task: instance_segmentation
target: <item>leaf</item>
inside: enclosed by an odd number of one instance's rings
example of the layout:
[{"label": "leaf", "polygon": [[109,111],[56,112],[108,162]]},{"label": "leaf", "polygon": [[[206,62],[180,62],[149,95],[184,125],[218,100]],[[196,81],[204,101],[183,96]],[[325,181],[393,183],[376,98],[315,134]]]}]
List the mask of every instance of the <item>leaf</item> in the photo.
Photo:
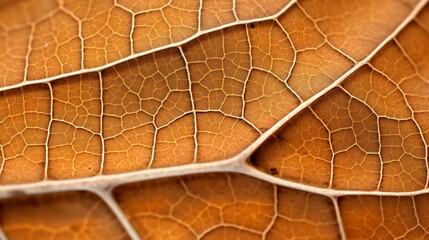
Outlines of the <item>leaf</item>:
[{"label": "leaf", "polygon": [[129,239],[279,239],[302,238],[319,239],[424,238],[429,229],[425,205],[428,187],[429,97],[429,9],[426,1],[400,0],[361,1],[329,0],[276,1],[232,0],[67,1],[19,1],[0,2],[0,184],[0,238],[17,239]]}]

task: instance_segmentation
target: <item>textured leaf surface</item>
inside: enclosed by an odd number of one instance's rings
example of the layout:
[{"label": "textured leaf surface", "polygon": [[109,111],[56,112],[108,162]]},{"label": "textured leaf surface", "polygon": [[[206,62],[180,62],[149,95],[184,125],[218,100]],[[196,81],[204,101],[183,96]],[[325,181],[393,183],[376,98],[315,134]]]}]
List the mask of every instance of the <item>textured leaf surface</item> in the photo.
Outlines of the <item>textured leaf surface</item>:
[{"label": "textured leaf surface", "polygon": [[[130,221],[140,234],[151,239],[191,239],[195,238],[214,239],[240,238],[245,239],[258,239],[265,237],[274,239],[279,238],[337,238],[339,234],[332,202],[329,198],[317,195],[280,187],[242,175],[208,174],[178,178],[173,178],[126,185],[118,188],[115,192],[116,199]],[[160,230],[159,226],[166,226]]]},{"label": "textured leaf surface", "polygon": [[0,217],[4,231],[10,239],[116,239],[128,239],[126,233],[104,203],[93,194],[86,192],[68,192],[66,193],[57,193],[49,195],[39,195],[28,197],[20,197],[6,200],[0,203]]},{"label": "textured leaf surface", "polygon": [[243,0],[53,1],[18,0],[0,2],[0,199],[0,238],[19,239],[203,239],[315,239],[424,238],[429,228],[425,204],[428,186],[429,98],[429,10],[426,1],[402,0],[359,1],[339,0],[305,0],[299,1]]}]

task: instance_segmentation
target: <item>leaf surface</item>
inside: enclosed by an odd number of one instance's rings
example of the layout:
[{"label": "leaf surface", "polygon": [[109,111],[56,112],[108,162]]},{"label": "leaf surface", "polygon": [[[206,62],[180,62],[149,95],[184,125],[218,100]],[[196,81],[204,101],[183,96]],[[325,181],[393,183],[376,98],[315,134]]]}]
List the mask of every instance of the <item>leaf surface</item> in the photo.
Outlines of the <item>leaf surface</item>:
[{"label": "leaf surface", "polygon": [[428,185],[429,97],[429,9],[424,0],[336,1],[304,0],[300,1],[236,0],[63,1],[19,1],[0,2],[0,184],[0,224],[3,231],[0,236],[12,239],[103,239],[109,237],[139,239],[326,239],[415,238],[426,237],[427,224],[424,203]]}]

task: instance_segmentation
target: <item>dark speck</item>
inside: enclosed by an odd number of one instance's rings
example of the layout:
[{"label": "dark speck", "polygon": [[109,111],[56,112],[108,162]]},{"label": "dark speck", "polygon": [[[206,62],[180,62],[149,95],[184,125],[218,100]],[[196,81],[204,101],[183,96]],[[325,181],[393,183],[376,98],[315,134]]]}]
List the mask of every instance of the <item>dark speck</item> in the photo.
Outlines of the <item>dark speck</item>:
[{"label": "dark speck", "polygon": [[277,169],[278,168],[270,168],[269,171],[270,174],[273,175],[278,175],[279,173]]},{"label": "dark speck", "polygon": [[256,154],[251,155],[250,159],[249,160],[249,161],[252,165],[256,167],[258,165],[257,162],[257,157],[255,155]]}]

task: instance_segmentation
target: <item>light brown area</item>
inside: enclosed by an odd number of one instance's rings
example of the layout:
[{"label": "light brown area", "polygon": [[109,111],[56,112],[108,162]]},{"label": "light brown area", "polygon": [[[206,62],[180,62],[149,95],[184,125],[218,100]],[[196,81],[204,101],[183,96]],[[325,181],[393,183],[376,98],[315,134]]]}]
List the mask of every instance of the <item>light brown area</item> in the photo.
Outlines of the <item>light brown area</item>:
[{"label": "light brown area", "polygon": [[352,63],[342,55],[324,43],[321,47],[314,50],[308,50],[301,53],[303,54],[298,54],[296,60],[296,65],[288,82],[292,89],[304,100],[306,100],[331,84],[348,70],[352,67]]},{"label": "light brown area", "polygon": [[[427,143],[429,140],[429,101],[428,97],[429,85],[427,79],[429,79],[429,73],[425,72],[425,68],[420,68],[421,65],[425,65],[428,60],[429,62],[429,54],[422,55],[422,59],[413,59],[409,53],[414,52],[416,48],[423,53],[429,45],[429,37],[425,34],[415,25],[411,25],[410,28],[406,28],[403,33],[398,36],[398,42],[392,42],[388,44],[382,53],[375,56],[371,62],[375,68],[384,73],[393,82],[398,85],[408,104],[410,109],[413,113],[415,119],[418,124]],[[417,42],[413,39],[418,39],[422,37],[422,41]],[[417,37],[412,35],[418,33]],[[407,35],[411,35],[411,37],[406,37]]]},{"label": "light brown area", "polygon": [[427,66],[429,59],[429,53],[427,50],[429,47],[429,37],[427,33],[427,25],[429,13],[429,8],[426,7],[420,14],[415,21],[410,24],[397,36],[396,41],[387,45],[383,52],[375,57],[372,61],[374,67],[385,74],[390,79],[398,85],[402,92],[413,114],[415,122],[419,127],[419,131],[424,137],[426,147],[428,146],[429,138],[429,101],[428,97],[429,85],[428,81],[429,77],[429,73],[427,70]]},{"label": "light brown area", "polygon": [[[312,239],[317,236],[328,239],[340,238],[331,200],[327,198],[293,190],[276,187],[265,182],[241,175],[233,174],[205,174],[130,184],[117,188],[114,193],[119,205],[125,213],[142,238],[155,239],[163,239],[167,238],[178,239],[196,239],[200,237],[211,239],[223,239],[224,235],[231,239],[239,239],[243,238],[258,239],[266,232],[268,237],[291,236],[297,231],[300,237]],[[313,209],[325,209],[316,213]],[[270,228],[270,222],[274,220],[274,225]],[[284,221],[290,221],[289,225]]]},{"label": "light brown area", "polygon": [[98,73],[93,73],[89,74],[84,74],[59,80],[52,83],[53,99],[53,118],[56,120],[66,122],[76,127],[80,127],[95,134],[101,131],[100,127],[101,101],[101,84]]},{"label": "light brown area", "polygon": [[133,37],[134,50],[137,52],[141,52],[184,40],[190,37],[198,32],[198,18],[199,0],[173,0],[168,3],[169,4],[159,8],[156,8],[152,11],[143,12],[135,16],[135,27]]},{"label": "light brown area", "polygon": [[236,1],[236,11],[237,15],[240,20],[247,20],[257,18],[267,17],[275,14],[287,5],[291,0],[279,0],[275,1],[267,0],[233,0]]},{"label": "light brown area", "polygon": [[206,0],[201,2],[203,2],[201,14],[201,30],[204,30],[212,28],[221,26],[234,21],[237,20],[234,14],[235,9],[233,9],[233,0]]},{"label": "light brown area", "polygon": [[249,76],[249,79],[246,85],[245,102],[246,102],[245,106],[244,117],[254,124],[259,129],[263,131],[268,129],[283,117],[297,107],[300,103],[299,99],[287,88],[286,84],[268,73],[258,70],[252,70]]},{"label": "light brown area", "polygon": [[380,121],[381,147],[381,155],[383,162],[383,179],[381,189],[387,191],[408,191],[421,189],[426,186],[427,178],[427,163],[425,158],[426,150],[422,137],[414,121],[409,120],[405,121],[400,121],[381,118]]},{"label": "light brown area", "polygon": [[[411,191],[425,188],[427,179],[426,145],[415,120],[396,120],[382,117],[387,116],[392,118],[411,117],[409,108],[400,89],[388,80],[366,66],[346,81],[344,85],[348,92],[336,88],[311,106],[317,118],[312,121],[321,121],[329,133],[329,144],[328,149],[334,154],[333,163],[333,172],[328,174],[332,179],[331,187],[338,189],[348,189],[394,191]],[[294,132],[290,127],[286,127],[270,140],[272,144],[265,144],[254,156],[251,161],[256,166],[268,172],[275,168],[280,177],[314,185],[323,185],[320,179],[313,183],[310,179],[323,176],[322,173],[309,172],[302,175],[304,171],[291,170],[293,164],[284,162],[288,159],[297,159],[292,163],[303,165],[308,152],[296,152],[291,144],[300,140],[296,137],[304,132],[302,128]],[[312,141],[306,141],[296,146],[302,146],[306,149],[314,149]],[[291,124],[309,124],[303,123],[304,116],[299,116]],[[309,136],[314,139],[321,130],[313,129]],[[326,155],[323,159],[329,163],[331,155]],[[390,89],[389,94],[381,95],[386,89]],[[356,100],[355,95],[362,100]]]},{"label": "light brown area", "polygon": [[224,159],[228,157],[231,157],[239,153],[246,147],[252,143],[259,135],[257,131],[251,126],[242,120],[237,119],[225,116],[219,113],[199,113],[197,116],[197,124],[198,133],[197,137],[198,149],[198,160],[202,162],[213,161],[219,159]]},{"label": "light brown area", "polygon": [[[251,163],[263,171],[276,175],[283,178],[318,186],[331,187],[337,189],[396,191],[412,191],[425,188],[427,183],[427,147],[420,129],[422,129],[415,120],[411,119],[411,112],[408,104],[400,88],[384,77],[372,70],[369,66],[365,66],[344,82],[345,90],[341,88],[336,88],[321,98],[302,114],[297,116],[257,151],[251,159]],[[324,169],[312,163],[306,166],[306,162],[315,160],[319,159],[329,164],[332,160],[332,171],[328,170],[328,164]],[[325,155],[321,155],[319,148],[314,145],[315,141],[325,140]],[[320,128],[311,128],[314,124],[320,122]],[[389,94],[384,94],[385,89],[389,89]],[[331,177],[329,185],[325,182]]]},{"label": "light brown area", "polygon": [[[423,189],[427,187],[429,124],[428,85],[429,73],[426,69],[429,54],[426,50],[429,46],[429,36],[425,26],[429,8],[425,7],[415,20],[406,27],[365,65],[347,77],[342,84],[317,100],[301,115],[294,118],[255,153],[250,162],[265,172],[290,180],[318,186],[328,186],[335,189],[357,190],[412,191]],[[323,181],[317,179],[316,184],[309,179],[321,177],[324,172],[304,171],[302,167],[309,151],[300,152],[289,148],[299,141],[299,137],[304,130],[304,126],[295,131],[290,125],[297,126],[311,110],[315,116],[314,122],[321,121],[328,134],[328,144],[327,151],[332,151],[332,172],[324,171],[331,179],[330,185],[322,185]],[[287,32],[298,53],[298,57],[289,81],[290,86],[302,97],[301,90],[294,85],[294,72],[299,66],[299,48],[316,48],[326,45],[325,39],[312,20],[308,19],[303,11],[310,1],[305,1],[298,7],[291,8],[279,21]],[[334,7],[331,3],[318,6],[320,12],[313,11],[310,15],[347,7],[348,2]],[[298,145],[307,149],[314,149],[313,142],[321,138],[312,137]],[[356,16],[344,14],[341,18],[350,18],[339,24],[347,24],[350,19],[356,19],[357,14],[367,14],[351,8],[348,11],[358,11]],[[309,136],[319,136],[321,131],[313,128]],[[321,28],[321,23],[331,21],[320,16],[321,20],[316,24]],[[328,154],[324,159],[328,164],[331,158]],[[392,10],[384,9],[386,15]],[[298,39],[307,39],[307,41],[295,41]],[[302,85],[306,81],[297,81]],[[293,166],[300,166],[298,170]],[[371,3],[367,7],[372,8]]]},{"label": "light brown area", "polygon": [[26,58],[30,45],[31,31],[31,23],[38,22],[45,18],[45,14],[50,13],[57,8],[57,3],[52,0],[44,1],[42,5],[39,0],[18,0],[16,1],[6,1],[0,8],[0,87],[9,86],[20,83],[25,80]]},{"label": "light brown area", "polygon": [[3,151],[0,180],[3,183],[13,183],[34,182],[43,180],[46,160],[46,145],[50,115],[50,94],[48,84],[40,84],[2,92],[0,94],[0,141]]},{"label": "light brown area", "polygon": [[313,105],[312,108],[317,116],[321,119],[331,133],[332,145],[334,153],[345,151],[354,145],[367,152],[377,152],[379,148],[378,136],[377,119],[376,115],[372,112],[370,108],[356,100],[339,88],[335,88]]},{"label": "light brown area", "polygon": [[106,205],[96,195],[86,192],[66,192],[64,193],[58,193],[42,195],[16,197],[6,200],[0,201],[0,223],[9,240],[31,239],[38,240],[53,239],[51,240],[92,239],[129,239],[122,227]]},{"label": "light brown area", "polygon": [[261,22],[247,25],[251,50],[252,60],[252,67],[261,69],[284,81],[286,81],[295,59],[295,51],[289,38],[277,22],[273,21],[265,21]]},{"label": "light brown area", "polygon": [[370,0],[357,1],[337,0],[307,0],[299,2],[308,17],[310,17],[331,44],[349,56],[356,60],[360,60],[364,58],[386,38],[404,19],[411,11],[417,2],[416,0],[408,3],[398,0],[393,1],[387,0],[374,1]]},{"label": "light brown area", "polygon": [[291,91],[287,85],[286,82],[291,71],[295,53],[287,36],[276,22],[268,21],[248,25],[247,28],[251,49],[252,69],[246,83],[245,96],[245,107],[244,116],[262,131],[268,129],[280,119],[299,105],[300,101]]},{"label": "light brown area", "polygon": [[127,11],[115,5],[114,0],[87,1],[83,2],[79,2],[71,0],[64,0],[63,5],[63,11],[67,12],[81,25],[80,36],[83,46],[83,52],[84,58],[82,68],[91,68],[105,65],[106,64],[125,57],[132,53],[130,36],[132,29],[132,15]]},{"label": "light brown area", "polygon": [[253,233],[236,228],[232,227],[218,227],[213,230],[207,233],[202,239],[207,240],[228,239],[236,240],[245,239],[254,240],[261,239],[261,237],[259,234]]},{"label": "light brown area", "polygon": [[287,82],[296,93],[304,100],[306,100],[332,83],[353,66],[353,62],[338,51],[328,44],[324,35],[319,30],[312,20],[298,7],[294,6],[285,13],[279,17],[279,22],[288,34],[295,52],[294,65],[290,76]]},{"label": "light brown area", "polygon": [[381,166],[381,160],[378,152],[380,147],[377,117],[367,106],[351,97],[341,89],[337,88],[329,93],[312,106],[314,112],[327,128],[330,134],[330,146],[334,154],[333,163],[333,176],[332,187],[340,189],[349,189],[372,190],[377,189],[380,176]]},{"label": "light brown area", "polygon": [[[250,164],[267,174],[300,184],[322,188],[327,196],[338,190],[384,191],[394,195],[399,192],[428,191],[429,94],[429,10],[427,6],[373,57],[357,70],[351,68],[370,54],[400,25],[418,2],[414,0],[349,1],[345,0],[299,0],[278,17],[272,17],[287,6],[290,0],[106,0],[74,1],[0,0],[0,88],[15,88],[0,92],[0,184],[33,183],[37,192],[40,186],[59,186],[55,180],[69,179],[66,183],[78,188],[82,187],[70,179],[131,172],[151,168],[169,168],[181,165],[229,159],[254,151],[254,142],[289,113],[296,114],[250,157]],[[286,188],[239,174],[205,173],[117,186],[114,194],[124,212],[141,237],[152,239],[337,239],[341,238],[333,200],[338,199],[315,194],[313,188],[307,192]],[[3,188],[12,196],[0,194],[0,211],[0,224],[9,239],[128,239],[117,218],[100,198],[87,192],[72,192],[33,196],[24,196],[11,185]],[[428,195],[415,192],[404,197],[370,196],[341,196],[338,201],[346,239],[394,238],[410,239],[429,238]],[[334,88],[297,113],[293,112],[308,99],[340,80]],[[110,181],[110,175],[83,180],[96,185],[99,179]],[[199,164],[189,167],[198,172]],[[21,82],[32,86],[17,87]],[[275,179],[260,174],[259,178]]]},{"label": "light brown area", "polygon": [[340,239],[340,235],[338,229],[338,225],[332,200],[326,197],[305,192],[284,188],[278,188],[278,216],[273,226],[267,235],[267,239],[315,239]]},{"label": "light brown area", "polygon": [[[116,173],[144,169],[152,164],[152,150],[155,144],[157,128],[168,124],[192,109],[188,90],[189,84],[184,62],[177,49],[169,49],[164,51],[142,57],[116,66],[102,72],[103,86],[103,101],[104,105],[103,120],[103,136],[105,140],[105,173]],[[193,127],[193,122],[185,122],[189,127]],[[190,161],[183,158],[185,162]]]},{"label": "light brown area", "polygon": [[36,25],[34,31],[31,41],[31,49],[28,62],[27,79],[42,79],[47,77],[59,75],[64,73],[76,71],[81,69],[82,46],[79,37],[79,27],[78,22],[69,15],[60,11],[45,19]]},{"label": "light brown area", "polygon": [[153,167],[165,167],[190,163],[197,161],[194,157],[197,143],[195,141],[196,129],[194,128],[195,124],[193,114],[189,114],[176,120],[158,131],[155,148]]},{"label": "light brown area", "polygon": [[427,202],[429,199],[427,194],[423,194],[412,197],[389,197],[367,196],[347,196],[339,199],[339,205],[342,219],[347,239],[428,239],[429,219],[427,212]]},{"label": "light brown area", "polygon": [[325,42],[325,38],[321,32],[317,28],[313,21],[303,12],[303,10],[296,5],[293,5],[283,14],[279,16],[278,20],[279,24],[283,27],[288,36],[291,40],[291,45],[297,50],[302,51],[306,49],[312,49],[316,48],[320,46]]},{"label": "light brown area", "polygon": [[72,125],[54,120],[51,126],[50,131],[49,143],[48,174],[48,179],[63,179],[78,178],[94,176],[98,174],[101,166],[102,152],[101,139],[100,135],[94,134],[85,130]]},{"label": "light brown area", "polygon": [[28,80],[41,79],[75,71],[103,66],[109,63],[122,59],[134,53],[142,52],[186,40],[200,31],[222,26],[240,20],[250,20],[275,15],[285,7],[289,0],[276,1],[275,3],[268,1],[241,0],[234,4],[232,0],[215,1],[211,0],[205,0],[200,7],[200,0],[182,0],[164,1],[144,0],[140,1],[118,0],[102,0],[81,2],[70,0],[55,1],[49,0],[42,2],[35,0],[19,0],[15,1],[4,1],[0,6],[0,87],[13,85]]},{"label": "light brown area", "polygon": [[368,66],[365,66],[351,76],[349,80],[344,82],[344,88],[353,96],[364,102],[375,111],[377,115],[382,116],[399,119],[407,118],[411,118],[411,112],[408,107],[404,96],[395,84],[381,74],[375,71]]},{"label": "light brown area", "polygon": [[369,154],[361,150],[358,146],[354,145],[346,151],[336,154],[334,160],[334,167],[332,187],[339,189],[346,189],[373,190],[379,188],[380,178],[382,177],[381,170],[381,161],[378,154]]},{"label": "light brown area", "polygon": [[144,1],[126,0],[120,0],[116,1],[121,5],[134,12],[138,12],[149,11],[156,9],[159,9],[168,6],[170,0],[148,0]]},{"label": "light brown area", "polygon": [[[293,66],[297,51],[287,33],[276,21],[266,21],[258,23],[231,27],[204,35],[180,47],[183,49],[171,48],[124,62],[102,71],[100,76],[95,73],[75,76],[53,82],[53,120],[49,142],[49,150],[48,179],[59,179],[90,177],[100,173],[108,174],[133,171],[154,167],[165,167],[198,162],[214,161],[233,157],[241,152],[252,143],[255,139],[300,104],[300,100],[288,85],[288,81],[294,78],[293,72],[300,66]],[[84,18],[81,10],[86,8],[69,2],[64,7],[75,13],[77,18]]]},{"label": "light brown area", "polygon": [[330,183],[331,171],[331,163],[332,154],[329,143],[329,134],[327,130],[311,111],[305,110],[282,128],[253,154],[250,161],[254,166],[263,171],[270,174],[277,175],[282,178],[305,183],[317,186],[328,187]]},{"label": "light brown area", "polygon": [[195,103],[196,110],[219,110],[226,114],[229,114],[238,117],[242,116],[242,109],[243,101],[242,97],[247,76],[250,70],[250,63],[249,46],[245,26],[238,26],[205,35],[183,46],[185,55],[189,65],[190,78],[192,83],[192,91]]},{"label": "light brown area", "polygon": [[[30,28],[24,28],[20,30],[14,30],[8,31],[1,27],[0,28],[0,87],[12,85],[20,83],[24,78],[26,61],[25,60],[26,54],[28,50],[27,47],[30,30]],[[1,11],[0,15],[3,14]]]},{"label": "light brown area", "polygon": [[53,122],[51,126],[48,145],[49,149],[48,174],[48,179],[55,179],[76,178],[93,176],[99,173],[101,166],[102,156],[101,121],[100,117],[101,111],[101,93],[99,76],[96,72],[95,74],[87,74],[55,81],[52,85],[53,93]]}]

